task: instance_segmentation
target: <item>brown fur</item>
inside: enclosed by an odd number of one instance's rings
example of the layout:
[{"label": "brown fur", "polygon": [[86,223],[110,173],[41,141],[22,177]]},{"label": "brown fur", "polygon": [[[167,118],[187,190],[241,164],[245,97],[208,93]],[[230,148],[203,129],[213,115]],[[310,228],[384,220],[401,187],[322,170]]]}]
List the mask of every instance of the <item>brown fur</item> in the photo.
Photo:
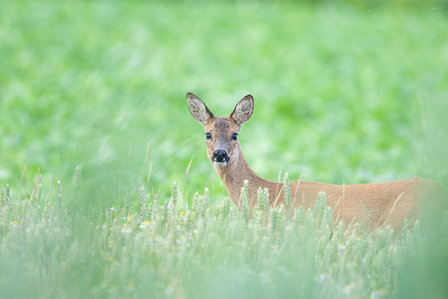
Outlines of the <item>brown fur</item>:
[{"label": "brown fur", "polygon": [[[364,224],[371,229],[387,224],[396,228],[400,226],[405,218],[412,218],[418,210],[417,201],[430,191],[437,197],[445,192],[442,186],[432,181],[415,177],[415,178],[379,183],[352,185],[337,185],[315,182],[298,181],[290,183],[291,205],[294,209],[302,206],[306,209],[313,206],[319,192],[325,192],[327,199],[327,204],[333,208],[333,217],[335,221],[344,220],[345,223],[355,222]],[[269,201],[272,206],[284,206],[283,183],[266,180],[261,178],[250,168],[243,155],[239,142],[231,139],[232,134],[239,132],[242,124],[250,118],[253,108],[253,100],[251,96],[247,96],[238,103],[230,117],[215,117],[200,99],[191,94],[186,94],[192,116],[203,124],[205,132],[211,133],[212,138],[206,141],[207,145],[207,155],[213,164],[213,153],[217,150],[225,150],[230,158],[225,167],[214,165],[218,174],[223,181],[230,198],[240,208],[240,193],[246,179],[248,183],[250,207],[256,205],[258,188],[269,188]],[[197,111],[197,107],[201,108],[202,114],[198,114],[191,109],[192,105]]]}]

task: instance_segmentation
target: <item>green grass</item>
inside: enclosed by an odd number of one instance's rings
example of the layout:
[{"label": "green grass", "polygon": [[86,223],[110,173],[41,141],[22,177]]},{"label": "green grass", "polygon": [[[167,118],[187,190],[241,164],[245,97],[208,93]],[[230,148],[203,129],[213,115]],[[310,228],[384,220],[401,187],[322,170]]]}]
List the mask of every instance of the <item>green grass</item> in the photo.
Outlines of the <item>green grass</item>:
[{"label": "green grass", "polygon": [[[240,133],[240,142],[250,166],[263,177],[276,180],[280,171],[289,173],[290,180],[298,179],[351,184],[423,176],[446,183],[448,179],[447,147],[448,76],[444,66],[448,64],[448,24],[445,4],[437,2],[414,7],[401,0],[390,6],[336,4],[251,1],[243,2],[221,1],[210,3],[191,1],[165,4],[140,1],[74,1],[62,2],[2,1],[0,12],[0,286],[0,297],[134,297],[151,294],[155,297],[279,296],[420,298],[429,291],[433,298],[446,297],[447,229],[414,229],[392,241],[387,230],[374,235],[352,234],[337,226],[328,228],[328,220],[315,224],[315,214],[304,212],[303,219],[285,220],[279,211],[272,213],[267,227],[255,220],[248,223],[226,200],[224,187],[207,160],[202,129],[189,115],[184,96],[189,90],[201,97],[216,115],[229,115],[237,101],[249,92],[255,99],[255,113]],[[202,203],[208,207],[193,220],[193,193],[208,187],[210,193]],[[176,180],[181,198],[177,211],[167,207]],[[152,214],[145,208],[157,197],[160,211]],[[139,226],[144,221],[151,221],[153,228]]]},{"label": "green grass", "polygon": [[[138,298],[142,297],[159,298],[271,298],[275,297],[334,298],[420,298],[424,296],[443,298],[447,296],[446,280],[448,256],[448,212],[443,224],[425,232],[418,223],[409,229],[406,221],[402,231],[393,239],[393,230],[388,227],[371,234],[359,231],[358,226],[332,222],[332,210],[325,206],[325,197],[320,197],[314,208],[307,211],[299,209],[292,218],[286,217],[283,209],[263,209],[261,204],[256,207],[250,220],[247,213],[240,213],[229,199],[225,199],[215,208],[210,208],[209,190],[202,195],[197,194],[187,210],[176,184],[172,189],[172,195],[160,206],[160,198],[151,196],[142,185],[130,200],[130,206],[96,209],[94,216],[79,222],[71,222],[71,216],[60,200],[65,196],[60,188],[53,196],[41,194],[39,181],[33,191],[33,199],[23,199],[20,195],[14,196],[3,189],[0,213],[1,262],[0,297],[5,298],[58,298],[71,297]],[[243,207],[248,205],[247,192],[243,197]]]}]

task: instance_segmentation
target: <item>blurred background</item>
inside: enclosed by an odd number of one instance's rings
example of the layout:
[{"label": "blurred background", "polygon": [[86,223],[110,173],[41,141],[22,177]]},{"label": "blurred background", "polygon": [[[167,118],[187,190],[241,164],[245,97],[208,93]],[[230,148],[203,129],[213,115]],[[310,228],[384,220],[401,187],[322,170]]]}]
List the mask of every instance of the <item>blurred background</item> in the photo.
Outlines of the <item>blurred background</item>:
[{"label": "blurred background", "polygon": [[185,93],[192,92],[201,98],[216,115],[227,116],[242,97],[251,93],[255,99],[255,113],[240,133],[240,142],[249,165],[262,177],[276,181],[280,171],[289,173],[290,178],[341,184],[355,184],[421,176],[443,181],[448,177],[446,159],[446,120],[448,85],[448,1],[340,1],[30,1],[2,1],[0,12],[0,183],[30,191],[37,173],[54,185],[59,178],[66,189],[73,186],[75,168],[81,164],[83,198],[94,204],[118,205],[142,183],[155,193],[169,194],[173,181],[177,181],[184,196],[190,199],[193,193],[207,187],[216,201],[227,195],[206,155],[203,129],[189,114],[185,100]]}]

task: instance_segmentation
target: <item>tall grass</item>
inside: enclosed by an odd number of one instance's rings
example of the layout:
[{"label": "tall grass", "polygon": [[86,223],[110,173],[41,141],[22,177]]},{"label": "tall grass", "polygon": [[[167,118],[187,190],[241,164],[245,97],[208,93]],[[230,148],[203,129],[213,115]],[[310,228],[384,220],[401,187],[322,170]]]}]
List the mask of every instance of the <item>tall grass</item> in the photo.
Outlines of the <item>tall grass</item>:
[{"label": "tall grass", "polygon": [[[356,226],[333,222],[331,209],[325,205],[325,196],[321,195],[312,209],[306,210],[300,209],[288,216],[283,208],[270,209],[265,206],[266,194],[260,190],[259,203],[250,217],[245,209],[244,202],[248,203],[247,192],[242,191],[243,207],[241,213],[227,197],[216,207],[211,207],[208,189],[202,194],[195,193],[192,205],[185,205],[175,183],[170,198],[155,197],[142,186],[136,189],[128,205],[120,207],[98,207],[94,217],[82,220],[73,218],[64,203],[62,185],[54,193],[42,194],[39,177],[30,197],[18,192],[8,186],[2,186],[0,209],[0,297],[5,298],[125,297],[178,298],[262,298],[285,297],[326,298],[406,298],[423,295],[439,299],[448,294],[442,277],[432,280],[446,273],[448,242],[448,216],[437,230],[425,231],[418,222],[410,228],[406,221],[402,230],[394,239],[392,230],[387,227],[373,233],[361,232]],[[68,202],[81,199],[72,197]]]}]

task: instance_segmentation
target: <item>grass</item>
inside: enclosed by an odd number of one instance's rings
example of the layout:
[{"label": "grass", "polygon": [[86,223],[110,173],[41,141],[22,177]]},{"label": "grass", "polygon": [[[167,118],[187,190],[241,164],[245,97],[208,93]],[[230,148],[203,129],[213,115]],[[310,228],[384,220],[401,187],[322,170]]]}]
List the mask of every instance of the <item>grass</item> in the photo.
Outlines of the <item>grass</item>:
[{"label": "grass", "polygon": [[[298,4],[288,2],[266,3],[261,1],[204,3],[193,1],[166,4],[157,2],[92,1],[62,2],[2,1],[0,13],[0,231],[0,297],[136,297],[150,294],[155,297],[270,297],[274,296],[407,298],[446,297],[447,225],[430,230],[417,226],[392,240],[387,229],[374,234],[352,233],[338,224],[329,225],[328,210],[305,211],[289,220],[279,211],[272,211],[265,227],[256,218],[249,222],[227,201],[225,189],[206,158],[202,129],[189,115],[184,96],[188,90],[200,96],[217,116],[229,114],[238,100],[249,93],[255,97],[255,113],[240,133],[240,141],[249,164],[260,176],[275,180],[280,170],[289,174],[290,181],[298,179],[351,184],[423,176],[447,183],[446,122],[448,79],[443,66],[448,63],[446,7],[441,5],[351,6],[342,3]],[[196,191],[208,188],[208,194],[194,197]]]},{"label": "grass", "polygon": [[[159,197],[154,198],[142,186],[130,200],[132,204],[126,207],[97,208],[94,216],[82,223],[72,223],[70,215],[62,203],[63,194],[60,188],[52,197],[40,194],[41,187],[37,181],[33,199],[16,198],[3,189],[2,196],[1,218],[0,228],[2,268],[0,297],[7,298],[42,297],[47,298],[76,297],[112,297],[225,298],[230,296],[242,298],[302,297],[311,298],[419,298],[424,295],[440,299],[447,295],[445,281],[448,244],[448,213],[441,227],[433,227],[430,233],[424,231],[418,223],[410,229],[405,222],[402,232],[394,239],[392,230],[388,227],[373,234],[358,231],[357,226],[333,223],[331,209],[325,205],[325,197],[320,197],[314,208],[307,211],[299,209],[292,218],[286,217],[283,209],[262,209],[265,197],[261,196],[252,218],[246,213],[240,213],[229,199],[225,199],[215,208],[210,208],[209,190],[195,196],[189,209],[177,209],[182,200],[177,185],[173,185],[171,196],[161,206]],[[243,203],[248,201],[246,191],[243,195]]]}]

